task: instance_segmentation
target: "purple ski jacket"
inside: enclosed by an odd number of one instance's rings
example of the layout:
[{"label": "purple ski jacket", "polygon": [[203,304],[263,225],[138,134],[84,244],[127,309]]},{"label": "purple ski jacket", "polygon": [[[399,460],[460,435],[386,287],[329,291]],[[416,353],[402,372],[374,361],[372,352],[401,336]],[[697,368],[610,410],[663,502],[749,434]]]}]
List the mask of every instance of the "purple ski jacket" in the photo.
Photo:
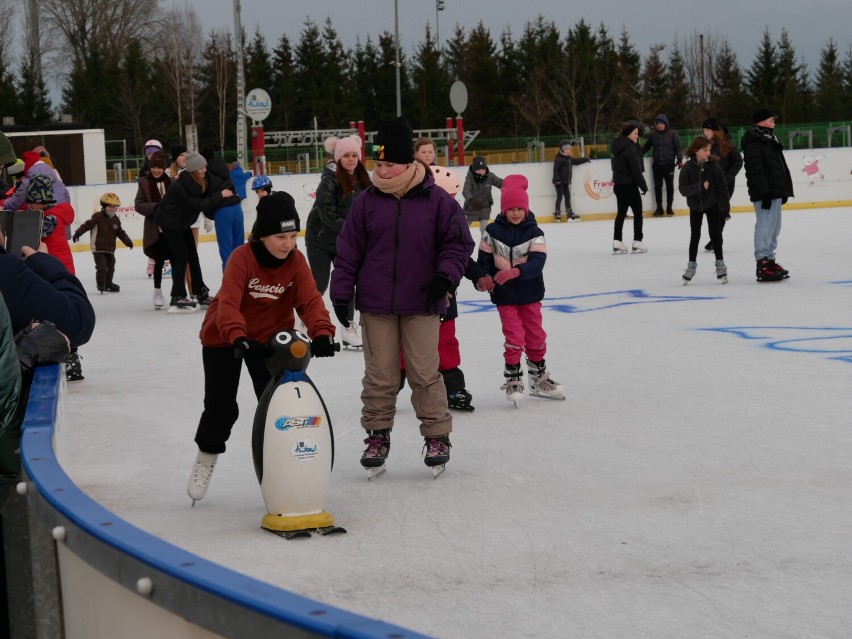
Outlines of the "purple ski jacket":
[{"label": "purple ski jacket", "polygon": [[400,315],[430,315],[446,313],[446,300],[441,300],[429,306],[424,288],[436,273],[445,276],[455,287],[461,280],[474,246],[463,211],[455,199],[443,189],[435,186],[433,175],[427,174],[423,182],[400,199],[384,193],[373,185],[357,196],[353,202],[337,241],[337,253],[331,278],[330,297],[334,304],[346,303],[354,298],[359,311],[377,314]]}]

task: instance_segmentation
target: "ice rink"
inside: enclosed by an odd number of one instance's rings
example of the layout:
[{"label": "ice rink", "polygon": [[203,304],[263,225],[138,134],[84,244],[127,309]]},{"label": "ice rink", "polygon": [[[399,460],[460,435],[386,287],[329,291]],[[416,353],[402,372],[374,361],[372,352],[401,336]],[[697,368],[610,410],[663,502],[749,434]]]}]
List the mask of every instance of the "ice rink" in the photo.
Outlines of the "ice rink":
[{"label": "ice rink", "polygon": [[[352,351],[312,362],[308,371],[328,405],[336,438],[336,461],[326,508],[349,534],[287,541],[259,528],[265,510],[251,460],[250,431],[256,402],[246,373],[240,392],[242,413],[204,499],[191,509],[185,487],[196,452],[193,438],[203,402],[199,334],[203,313],[180,315],[154,312],[142,249],[117,251],[118,294],[91,295],[99,319],[92,341],[80,350],[85,381],[68,386],[66,409],[72,429],[68,473],[84,491],[126,520],[192,552],[285,589],[444,639],[511,637],[837,638],[852,635],[852,444],[850,379],[852,375],[852,270],[845,238],[852,238],[852,208],[785,211],[777,260],[792,272],[789,281],[756,284],[753,254],[754,213],[736,213],[724,231],[730,284],[716,283],[712,254],[700,250],[698,274],[688,287],[680,282],[687,260],[688,216],[645,219],[647,254],[612,256],[612,221],[543,225],[548,243],[544,322],[548,335],[548,369],[567,388],[567,402],[527,398],[517,410],[502,393],[502,338],[496,309],[466,281],[461,287],[458,326],[463,367],[476,411],[454,415],[452,459],[437,481],[421,460],[422,443],[406,389],[401,393],[387,474],[369,483],[359,462],[364,434],[359,424],[363,355]],[[217,290],[221,274],[215,242],[201,244],[202,263],[208,286]],[[78,276],[94,292],[94,263],[89,253],[74,253]],[[623,239],[633,239],[630,219]]]}]

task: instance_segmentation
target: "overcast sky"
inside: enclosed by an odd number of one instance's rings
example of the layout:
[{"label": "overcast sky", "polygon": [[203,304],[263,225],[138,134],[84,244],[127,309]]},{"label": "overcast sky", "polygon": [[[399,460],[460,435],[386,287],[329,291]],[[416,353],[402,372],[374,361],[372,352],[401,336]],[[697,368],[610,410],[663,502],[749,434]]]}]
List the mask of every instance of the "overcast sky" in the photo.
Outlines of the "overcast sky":
[{"label": "overcast sky", "polygon": [[[582,18],[596,28],[602,21],[615,38],[626,27],[633,43],[644,58],[652,44],[690,37],[695,32],[727,38],[743,69],[751,65],[766,26],[775,39],[786,29],[796,51],[812,72],[818,67],[821,51],[830,37],[834,37],[843,58],[851,43],[852,0],[815,0],[808,2],[789,0],[716,0],[712,2],[673,2],[669,0],[600,0],[582,3],[563,0],[445,0],[446,9],[439,14],[439,34],[442,41],[451,35],[456,24],[469,28],[483,22],[496,42],[505,27],[511,27],[515,40],[521,35],[525,24],[540,15],[555,22],[562,36]],[[296,44],[306,19],[310,18],[320,26],[330,17],[345,47],[352,47],[359,36],[363,42],[369,34],[376,41],[381,31],[394,31],[394,0],[315,0],[311,2],[272,0],[240,0],[242,25],[250,37],[259,25],[271,49],[283,32]],[[402,48],[408,54],[423,38],[427,22],[434,27],[436,16],[434,0],[397,0]],[[206,31],[223,28],[233,31],[235,0],[185,0],[198,14]],[[174,0],[179,7],[184,0]]]}]

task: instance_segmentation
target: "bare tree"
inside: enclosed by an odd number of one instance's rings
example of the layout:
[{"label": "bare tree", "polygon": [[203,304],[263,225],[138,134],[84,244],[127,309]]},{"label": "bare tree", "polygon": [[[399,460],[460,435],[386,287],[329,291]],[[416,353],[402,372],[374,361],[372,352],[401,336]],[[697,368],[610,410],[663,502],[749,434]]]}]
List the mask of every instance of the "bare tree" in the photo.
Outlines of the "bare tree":
[{"label": "bare tree", "polygon": [[716,76],[716,67],[718,58],[724,43],[724,37],[715,32],[700,34],[695,29],[692,34],[682,39],[674,38],[674,48],[680,51],[684,66],[685,75],[689,86],[690,106],[697,105],[704,109],[702,99],[706,102],[711,79]]},{"label": "bare tree", "polygon": [[230,31],[214,31],[210,33],[204,53],[205,69],[208,75],[209,88],[214,98],[214,105],[218,128],[218,137],[220,148],[220,153],[224,153],[224,143],[226,139],[226,124],[229,113],[228,106],[228,99],[235,72],[235,63]]},{"label": "bare tree", "polygon": [[11,50],[11,46],[14,42],[12,26],[16,21],[16,10],[18,3],[14,0],[0,0],[0,13],[3,17],[4,23],[4,31],[3,38],[0,38],[0,61],[7,66],[12,66],[12,61],[7,58]]},{"label": "bare tree", "polygon": [[545,77],[545,71],[541,68],[534,68],[526,84],[526,92],[521,95],[511,95],[510,101],[514,108],[522,118],[534,127],[536,140],[540,137],[542,125],[556,113],[557,108],[552,97],[552,93],[549,89]]},{"label": "bare tree", "polygon": [[196,90],[194,75],[202,47],[202,32],[199,18],[193,9],[185,6],[181,9],[174,7],[166,12],[157,38],[161,70],[168,81],[165,89],[175,111],[180,141],[184,140],[184,125],[187,121],[195,125],[195,112]]}]

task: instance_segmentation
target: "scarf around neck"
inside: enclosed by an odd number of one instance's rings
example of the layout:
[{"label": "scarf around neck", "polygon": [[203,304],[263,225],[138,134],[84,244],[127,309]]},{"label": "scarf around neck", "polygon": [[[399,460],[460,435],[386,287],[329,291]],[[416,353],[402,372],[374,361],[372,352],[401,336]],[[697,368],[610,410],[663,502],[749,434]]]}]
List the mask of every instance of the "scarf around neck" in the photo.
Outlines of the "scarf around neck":
[{"label": "scarf around neck", "polygon": [[374,185],[380,190],[385,193],[400,199],[417,186],[421,184],[426,174],[426,167],[420,161],[414,161],[407,167],[405,171],[393,178],[382,178],[373,173],[372,180]]},{"label": "scarf around neck", "polygon": [[772,129],[765,127],[754,125],[753,129],[757,134],[766,139],[775,143],[780,144]]}]

